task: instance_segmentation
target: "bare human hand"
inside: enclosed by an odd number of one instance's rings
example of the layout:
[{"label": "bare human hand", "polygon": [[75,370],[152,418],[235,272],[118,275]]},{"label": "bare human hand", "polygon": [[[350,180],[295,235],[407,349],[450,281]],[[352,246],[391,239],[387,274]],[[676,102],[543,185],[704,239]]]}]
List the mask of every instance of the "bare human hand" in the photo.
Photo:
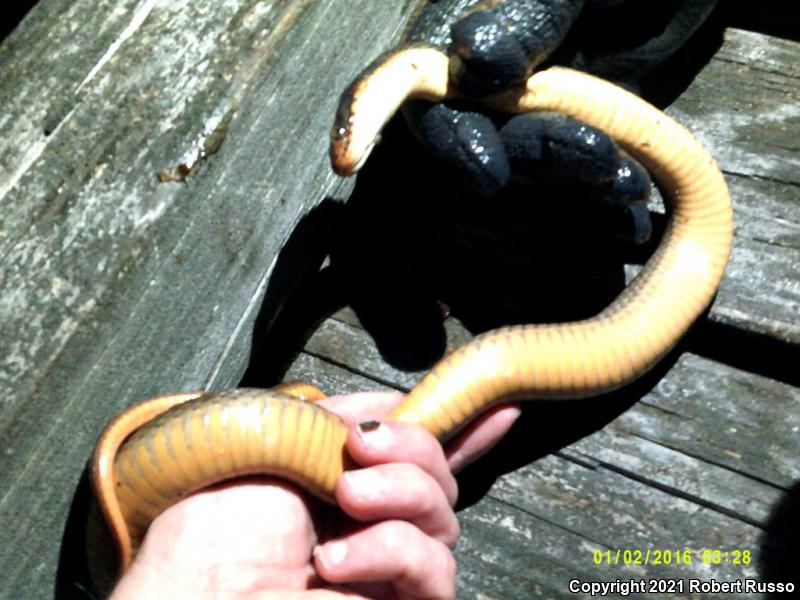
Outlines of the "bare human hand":
[{"label": "bare human hand", "polygon": [[337,509],[323,507],[289,484],[274,479],[258,478],[239,480],[196,493],[168,509],[153,522],[133,566],[116,587],[111,600],[135,598],[208,598],[238,600],[357,598],[453,598],[455,594],[455,563],[451,553],[460,532],[453,508],[457,497],[457,487],[451,471],[458,470],[488,450],[510,428],[519,413],[516,407],[499,407],[480,417],[448,445],[447,454],[431,435],[419,427],[391,421],[355,426],[365,419],[379,419],[403,398],[401,394],[381,392],[332,397],[319,403],[341,416],[351,426],[346,450],[362,468],[347,472],[336,487]]}]

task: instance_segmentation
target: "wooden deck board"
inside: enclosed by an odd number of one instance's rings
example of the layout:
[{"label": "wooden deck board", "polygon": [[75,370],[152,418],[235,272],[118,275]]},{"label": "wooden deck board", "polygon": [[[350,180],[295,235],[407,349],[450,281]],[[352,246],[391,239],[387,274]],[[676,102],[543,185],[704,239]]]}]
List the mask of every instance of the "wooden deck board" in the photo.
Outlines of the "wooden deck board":
[{"label": "wooden deck board", "polygon": [[[785,517],[786,506],[795,506],[800,472],[796,459],[800,437],[800,395],[797,387],[688,352],[685,344],[656,375],[620,400],[613,396],[598,400],[613,405],[607,413],[589,401],[562,408],[531,408],[519,431],[478,469],[477,481],[468,471],[462,481],[470,506],[459,513],[465,535],[457,553],[460,565],[459,588],[462,597],[511,597],[566,598],[569,578],[588,580],[647,577],[735,579],[749,576],[768,581],[796,579],[791,566],[797,526]],[[738,366],[747,365],[749,335],[756,334],[796,349],[800,255],[797,171],[800,122],[796,108],[798,85],[796,66],[788,59],[800,50],[798,43],[738,30],[728,30],[723,47],[667,111],[688,124],[713,151],[725,173],[734,199],[737,228],[732,263],[709,315],[711,321],[733,328],[736,346],[723,354],[742,353]],[[410,389],[421,374],[387,362],[386,349],[362,328],[355,313],[347,308],[316,327],[287,375],[308,378],[338,393],[368,387]],[[673,547],[676,543],[682,548],[713,548],[751,550],[751,565],[706,565],[697,553],[691,566],[593,565],[593,549]],[[514,259],[514,237],[471,232],[467,244]],[[464,342],[471,334],[451,318],[445,323],[449,349]],[[752,355],[753,364],[771,359]],[[775,349],[774,362],[787,358]],[[780,560],[772,549],[785,548]],[[490,248],[492,242],[509,247]]]},{"label": "wooden deck board", "polygon": [[800,280],[800,118],[800,73],[795,58],[800,51],[799,43],[740,30],[727,30],[723,45],[685,92],[667,111],[685,125],[710,148],[726,175],[734,199],[736,231],[732,260],[711,313],[712,319],[743,329],[751,330],[796,344],[800,343],[798,324]]},{"label": "wooden deck board", "polygon": [[[261,304],[275,260],[299,220],[326,197],[343,198],[352,183],[338,180],[328,168],[327,135],[338,95],[366,53],[378,53],[411,7],[401,4],[289,1],[229,1],[211,9],[195,2],[136,2],[59,2],[38,4],[0,48],[2,111],[0,118],[0,209],[4,218],[0,235],[2,298],[0,305],[0,433],[3,467],[0,471],[0,498],[2,597],[52,597],[60,540],[72,495],[100,428],[123,407],[169,389],[234,387],[246,366],[254,318]],[[179,164],[227,121],[223,144],[182,182],[160,182],[156,173]],[[339,27],[335,14],[346,4],[355,10],[352,31]],[[295,257],[294,268],[298,276],[313,253]],[[330,68],[332,57],[352,66],[351,71]]]},{"label": "wooden deck board", "polygon": [[[509,470],[508,455],[519,454],[511,465],[526,464],[499,477],[477,503],[459,512],[465,536],[456,553],[461,565],[460,590],[464,597],[574,597],[565,591],[570,578],[587,580],[656,577],[730,580],[741,577],[763,577],[762,549],[775,508],[792,489],[798,479],[796,453],[800,390],[686,353],[650,393],[607,425],[555,452],[526,463],[548,451],[553,430],[573,432],[582,430],[582,414],[593,413],[592,400],[539,409],[530,408],[521,427],[504,442],[498,453],[485,458],[478,470],[499,473]],[[366,360],[364,349],[376,350],[362,330],[332,318],[318,329],[286,375],[308,379],[326,389],[339,392],[396,387],[402,389],[413,383],[414,375],[389,372],[383,362]],[[620,548],[696,549],[692,565],[594,565],[593,551]],[[752,562],[748,565],[707,565],[702,561],[702,549],[751,550]],[[745,383],[720,404],[685,383],[702,379],[709,388],[718,388],[731,380]],[[775,441],[755,458],[747,456],[748,441],[768,436]],[[774,418],[752,419],[747,412],[791,416],[786,423],[775,427]],[[469,470],[461,478],[462,487],[476,484]],[[596,419],[594,427],[603,427],[603,419]]]},{"label": "wooden deck board", "polygon": [[[720,473],[718,497],[702,499],[736,512],[741,498],[727,496],[727,491],[742,483],[725,483],[732,473],[760,483],[754,489],[766,495],[763,501],[758,501],[756,492],[742,500],[743,517],[753,521],[762,521],[777,492],[789,490],[800,477],[800,467],[794,459],[800,443],[800,389],[687,353],[680,356],[665,375],[658,373],[643,382],[644,397],[618,416],[605,433],[619,439],[626,453],[639,457],[638,462],[616,464],[619,469],[642,469],[642,475],[657,481],[656,473],[662,468],[662,484],[683,490],[687,484],[666,471],[673,460],[689,461],[685,472],[708,478],[711,473]],[[300,370],[290,369],[289,377],[311,377],[315,371],[325,372],[319,361],[332,363],[333,374],[316,381],[332,392],[355,391],[351,385],[330,387],[342,379],[344,371],[353,373],[359,385],[369,381],[379,388],[410,389],[423,373],[396,370],[385,364],[368,334],[361,329],[331,318],[320,326],[306,344]],[[594,412],[597,401],[588,400],[562,405],[555,403],[541,413],[557,420],[572,419],[582,411]],[[570,446],[575,453],[597,454],[593,460],[608,463],[614,456],[613,450],[604,453],[603,430],[595,435],[598,441]],[[662,456],[654,456],[652,465],[645,462],[651,445],[659,445]],[[606,415],[600,412],[588,426],[605,424]],[[543,423],[537,433],[547,438],[547,424]],[[573,428],[581,435],[580,423],[575,423]],[[304,361],[316,360],[312,369]],[[725,402],[717,399],[724,394]]]},{"label": "wooden deck board", "polygon": [[[232,387],[246,369],[253,339],[267,334],[307,269],[315,269],[331,227],[327,210],[348,195],[353,184],[333,177],[327,165],[327,136],[337,95],[353,74],[394,40],[416,3],[330,0],[227,0],[211,10],[195,2],[55,0],[38,3],[0,46],[0,253],[0,532],[0,598],[52,598],[62,532],[81,471],[102,425],[123,407],[148,396],[179,389]],[[762,552],[800,529],[783,515],[798,497],[798,388],[688,352],[602,409],[581,408],[578,416],[549,409],[525,422],[547,438],[538,447],[518,453],[526,434],[512,435],[506,449],[467,474],[459,586],[464,597],[565,597],[564,580],[649,576],[724,578],[753,573],[763,579],[792,572]],[[734,197],[737,231],[731,266],[709,316],[711,321],[795,351],[800,344],[800,151],[798,42],[740,29],[727,29],[722,47],[667,111],[695,131],[721,163]],[[288,371],[332,391],[411,386],[420,375],[389,364],[349,310],[324,322]],[[750,548],[761,563],[740,571],[731,566],[652,569],[592,564],[592,549],[642,546]],[[159,182],[158,172],[176,168],[201,148],[208,153],[182,182]],[[447,322],[451,346],[470,337],[457,323]],[[550,423],[563,423],[555,436]]]}]

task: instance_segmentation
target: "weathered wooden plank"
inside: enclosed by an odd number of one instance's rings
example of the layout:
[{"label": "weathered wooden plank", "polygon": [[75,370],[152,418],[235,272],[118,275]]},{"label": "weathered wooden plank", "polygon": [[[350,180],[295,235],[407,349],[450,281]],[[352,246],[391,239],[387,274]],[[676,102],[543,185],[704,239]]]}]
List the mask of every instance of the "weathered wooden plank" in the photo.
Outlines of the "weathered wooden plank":
[{"label": "weathered wooden plank", "polygon": [[[616,421],[597,433],[574,444],[560,453],[565,456],[605,467],[679,496],[691,498],[718,511],[749,523],[760,524],[766,523],[773,508],[786,491],[773,484],[768,485],[749,474],[745,476],[735,470],[715,469],[709,466],[709,457],[689,454],[684,450],[671,447],[659,436],[655,436],[658,441],[646,439],[641,429],[631,431],[625,427],[627,422],[652,418],[651,428],[670,436],[685,427],[688,419],[677,419],[671,424],[668,419],[657,419],[652,413],[663,416],[659,411],[651,409],[645,401],[634,409],[627,412]],[[693,426],[695,435],[707,433],[708,423]],[[708,470],[713,470],[713,476],[709,477]]]},{"label": "weathered wooden plank", "polygon": [[[0,437],[3,441],[0,569],[11,582],[0,593],[12,597],[50,597],[59,535],[78,472],[102,423],[124,405],[153,393],[190,387],[230,387],[244,370],[254,316],[269,281],[272,263],[292,227],[325,195],[342,196],[347,192],[328,172],[324,146],[336,95],[357,69],[389,44],[414,4],[332,1],[225,1],[212,11],[192,2],[112,1],[98,3],[58,1],[39,4],[0,48],[0,98],[0,208],[4,217],[0,235],[2,297],[0,301]],[[699,132],[720,159],[734,189],[739,227],[731,270],[713,310],[711,318],[797,343],[797,115],[791,111],[797,97],[796,43],[731,30],[724,47],[672,110]],[[764,449],[749,437],[743,459],[725,453],[737,452],[732,431],[724,449],[659,428],[660,420],[643,413],[614,439],[633,433],[643,440],[604,454],[587,444],[572,454],[632,480],[679,487],[689,482],[689,502],[701,501],[710,512],[759,522],[775,494],[797,476],[790,457],[780,451],[797,447],[790,430],[779,429],[781,447]],[[176,166],[226,129],[224,144],[181,183],[159,183],[156,173]],[[662,464],[679,463],[683,472],[662,480],[651,464],[639,462],[653,447],[666,445]],[[741,470],[747,496],[765,494],[748,509],[746,499],[724,501]],[[713,485],[693,487],[687,471],[704,466],[708,454]],[[412,377],[385,367],[368,376],[386,383],[410,384]],[[751,471],[766,468],[762,489]],[[272,310],[281,304],[267,293]],[[695,434],[714,438],[701,426]],[[368,350],[362,361],[378,360]]]},{"label": "weathered wooden plank", "polygon": [[[780,490],[787,490],[800,476],[800,469],[794,460],[800,443],[800,390],[789,385],[758,376],[687,353],[670,367],[668,372],[644,398],[619,417],[613,428],[614,437],[636,436],[682,455],[663,456],[665,464],[674,458],[688,460],[686,472],[701,468],[708,483],[708,471],[720,473],[719,489],[731,489],[731,474],[737,474],[765,484],[756,486],[752,494],[741,500],[749,505],[748,520],[758,520],[764,517],[764,510],[756,508],[765,500],[769,503]],[[318,328],[305,345],[305,352],[386,385],[407,390],[421,377],[422,373],[402,371],[386,364],[370,336],[361,328],[339,319],[329,319]],[[735,498],[725,498],[725,491],[715,497],[701,498],[706,503],[740,502]],[[646,454],[637,443],[624,442],[625,454]],[[579,451],[602,448],[604,443],[584,447],[579,444],[574,448]],[[460,329],[452,318],[447,328],[452,331]],[[592,401],[588,401],[565,411],[588,407]],[[618,467],[632,470],[631,464],[619,463]],[[468,334],[464,333],[449,336],[452,341]],[[675,483],[675,489],[684,488],[686,483]],[[555,418],[564,417],[563,413],[554,413]],[[735,485],[751,485],[743,480]],[[737,503],[727,507],[734,512]]]},{"label": "weathered wooden plank", "polygon": [[[800,467],[795,459],[800,441],[800,389],[687,354],[646,398],[642,412],[630,411],[621,417],[620,424],[623,431],[631,432],[671,448],[771,484],[786,491],[800,478]],[[675,428],[667,426],[665,415],[676,415]],[[657,418],[645,408],[650,404],[662,415]]]},{"label": "weathered wooden plank", "polygon": [[[571,577],[585,580],[665,577],[727,580],[744,577],[769,578],[780,571],[762,551],[781,537],[781,528],[772,521],[796,491],[800,394],[796,388],[686,353],[640,401],[602,429],[549,456],[499,478],[481,501],[460,514],[465,536],[458,551],[460,565],[459,590],[466,597],[570,597],[565,586]],[[796,172],[798,123],[792,111],[798,88],[796,73],[783,62],[798,44],[730,30],[722,50],[670,110],[696,128],[720,161],[732,188],[737,214],[737,239],[730,271],[710,316],[714,320],[797,344],[798,210]],[[419,375],[388,365],[350,310],[339,313],[316,331],[290,371],[290,376],[325,372],[320,384],[337,386],[330,391],[364,389],[366,377],[378,386],[411,387]],[[683,548],[749,549],[751,565],[705,565],[695,554],[693,565],[651,566],[595,566],[591,561],[591,550],[609,548]],[[536,415],[511,446],[517,452],[532,440],[549,439],[555,429],[585,435],[585,424],[576,412],[593,412],[590,402],[561,411],[545,412],[538,427]],[[450,321],[446,324],[449,348],[463,342],[469,335]],[[507,457],[489,458],[497,471],[507,470]],[[742,115],[738,121],[726,121],[725,114]],[[764,69],[775,79],[764,85]],[[510,461],[518,466],[525,458]]]},{"label": "weathered wooden plank", "polygon": [[[3,467],[0,471],[0,498],[2,597],[51,597],[59,545],[71,496],[101,426],[124,406],[153,394],[176,389],[235,386],[246,365],[254,316],[259,310],[276,257],[297,222],[325,197],[342,197],[348,188],[332,175],[327,163],[327,137],[338,93],[368,55],[380,53],[406,18],[412,4],[300,0],[229,0],[209,8],[198,2],[41,2],[1,46],[0,184],[2,297],[0,301],[0,433]],[[210,154],[181,182],[160,182],[157,173],[191,160],[187,153],[203,149]],[[299,255],[292,276],[281,281],[280,295],[305,268]],[[330,56],[353,68],[330,68]],[[279,310],[281,299],[267,296],[272,310]],[[350,12],[348,27],[342,27],[340,13]]]},{"label": "weathered wooden plank", "polygon": [[[670,546],[750,549],[755,562],[761,560],[761,550],[781,536],[771,522],[796,491],[799,395],[796,388],[692,355],[684,355],[643,399],[602,430],[557,452],[566,462],[550,457],[501,478],[478,505],[461,514],[466,539],[458,551],[462,567],[459,582],[464,596],[521,597],[565,597],[565,582],[571,577],[590,579],[645,576],[688,577],[727,579],[748,576],[767,578],[780,569],[766,561],[721,570],[702,564],[669,568],[614,568],[604,571],[564,556],[578,554],[577,548]],[[714,60],[670,110],[685,115],[696,110],[695,125],[726,171],[737,211],[737,237],[731,267],[710,315],[714,320],[797,344],[798,222],[797,185],[792,178],[798,155],[792,145],[800,128],[792,113],[797,75],[780,71],[781,60],[747,45],[772,41],[760,35],[729,31],[723,50],[741,57],[744,67],[724,57]],[[347,310],[319,327],[304,349],[322,361],[330,360],[359,376],[406,389],[413,385],[416,375],[387,365],[352,313]],[[575,417],[560,415],[561,420],[549,421],[520,435],[527,440],[549,435],[552,429],[579,429]],[[703,115],[715,110],[712,100],[724,96],[717,120],[724,120],[724,111],[742,114],[737,128],[702,122]],[[780,86],[761,87],[761,61],[773,59],[788,97]],[[464,341],[469,336],[448,323],[449,348]],[[777,40],[774,56],[798,44]],[[511,236],[500,234],[491,239],[505,244]],[[491,248],[490,253],[515,253],[512,249]],[[738,104],[744,96],[752,99],[746,108]],[[725,87],[734,77],[742,80],[737,86]],[[777,115],[777,125],[761,129]],[[501,507],[490,505],[495,498],[501,500]]]},{"label": "weathered wooden plank", "polygon": [[327,360],[302,351],[295,359],[286,374],[286,380],[298,380],[311,382],[329,394],[337,394],[354,393],[367,390],[392,390],[396,388],[381,383],[363,374],[348,370]]},{"label": "weathered wooden plank", "polygon": [[800,76],[796,59],[800,52],[800,43],[735,29],[726,30],[723,46],[667,112],[686,125],[711,150],[725,173],[733,196],[737,229],[731,262],[710,315],[713,320],[781,339],[794,344],[800,343],[798,320],[800,313],[800,154]]},{"label": "weathered wooden plank", "polygon": [[[490,493],[492,497],[574,534],[578,539],[565,540],[567,545],[551,550],[564,556],[573,555],[572,563],[586,562],[586,566],[577,566],[574,573],[583,575],[584,580],[613,580],[617,578],[707,578],[712,575],[720,580],[757,576],[758,546],[762,532],[757,528],[622,476],[602,469],[591,469],[554,457],[546,457],[528,468],[500,479]],[[591,558],[594,550],[643,549],[643,564],[647,549],[676,549],[675,545],[698,551],[690,564],[595,565]],[[701,551],[706,548],[751,549],[753,561],[750,565],[721,565],[713,567],[703,563]],[[568,583],[564,579],[552,581],[546,571],[538,574],[538,579],[561,589],[560,597],[570,597],[562,592]],[[522,572],[529,573],[531,568],[538,568],[528,562]],[[539,540],[541,546],[551,546],[547,538]],[[514,529],[502,526],[502,520],[496,524],[502,529]],[[617,558],[612,551],[612,562]],[[505,548],[498,553],[505,555]]]},{"label": "weathered wooden plank", "polygon": [[[798,35],[796,30],[794,38],[781,39],[781,36],[777,36],[749,31],[746,22],[740,22],[737,28],[732,30],[726,38],[726,43],[714,57],[720,60],[728,61],[769,73],[795,78],[800,77],[800,68],[797,63],[796,44]],[[794,6],[794,18],[800,25],[800,15]]]},{"label": "weathered wooden plank", "polygon": [[[764,527],[786,491],[733,468],[722,467],[644,437],[644,428],[634,430],[640,413],[668,414],[667,409],[650,406],[658,388],[608,426],[558,452],[500,477],[482,499],[459,513],[464,535],[456,551],[459,562],[459,592],[465,597],[505,598],[510,597],[570,598],[566,588],[570,579],[599,580],[654,578],[730,580],[745,577],[763,577],[761,554],[765,538]],[[352,336],[356,328],[332,319],[316,332],[307,345],[315,353],[334,346],[314,338],[338,337],[337,352],[326,359],[303,352],[297,358],[286,376],[308,378],[331,392],[349,392],[377,386],[372,376],[383,380],[389,375],[382,365],[364,361],[357,367],[347,357],[363,344]],[[594,564],[593,551],[612,549],[612,562],[617,549],[693,549],[692,563],[666,565]],[[691,439],[712,439],[712,432],[733,428],[723,415],[685,416],[676,413],[677,422],[653,417],[653,428],[667,435],[696,420]],[[514,451],[539,443],[554,430],[577,422],[574,414],[561,414],[561,421],[528,419],[525,428],[515,434]],[[702,549],[750,550],[751,563],[710,565],[703,562]],[[711,366],[708,360],[686,355],[664,380],[673,386],[677,375],[696,376],[697,363]],[[770,381],[750,376],[751,390],[741,403],[752,402]],[[505,470],[503,456],[489,455],[486,469]],[[750,424],[755,433],[769,431],[770,422]],[[800,400],[795,389],[791,407],[795,413]],[[692,400],[683,400],[684,410],[691,413]],[[470,486],[469,470],[461,483]]]},{"label": "weathered wooden plank", "polygon": [[800,72],[791,56],[796,57],[800,44],[738,30],[727,30],[723,46],[669,110],[703,141],[713,148],[721,165],[726,172],[746,176],[772,179],[792,184],[800,183],[797,171],[797,151],[800,143],[794,133],[800,122],[800,84]]}]

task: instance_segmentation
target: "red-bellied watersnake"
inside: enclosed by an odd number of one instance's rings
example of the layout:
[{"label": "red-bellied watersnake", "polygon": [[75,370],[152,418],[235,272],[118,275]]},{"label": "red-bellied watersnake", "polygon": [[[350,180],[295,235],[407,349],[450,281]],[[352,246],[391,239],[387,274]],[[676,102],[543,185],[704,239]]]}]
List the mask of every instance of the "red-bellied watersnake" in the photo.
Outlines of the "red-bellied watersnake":
[{"label": "red-bellied watersnake", "polygon": [[[443,441],[487,407],[507,400],[574,398],[594,395],[625,385],[652,367],[680,338],[713,299],[729,256],[733,233],[732,207],[725,180],[712,157],[686,129],[636,96],[599,79],[560,67],[534,73],[523,90],[509,91],[485,100],[492,108],[510,112],[549,110],[568,114],[605,131],[652,173],[671,209],[667,229],[655,253],[634,280],[607,309],[594,317],[578,322],[507,327],[482,334],[438,363],[387,418],[421,425]],[[336,482],[349,463],[343,449],[347,429],[338,418],[309,402],[322,396],[317,389],[299,384],[289,384],[275,390],[243,390],[221,394],[187,393],[159,397],[129,409],[109,425],[98,443],[91,472],[96,495],[120,552],[121,569],[127,569],[151,521],[166,508],[194,490],[237,475],[260,472],[283,476],[330,502]],[[436,102],[456,95],[448,84],[448,57],[433,48],[413,48],[394,53],[366,72],[344,93],[332,136],[331,155],[335,171],[350,175],[363,162],[384,123],[407,97],[422,97]]]}]

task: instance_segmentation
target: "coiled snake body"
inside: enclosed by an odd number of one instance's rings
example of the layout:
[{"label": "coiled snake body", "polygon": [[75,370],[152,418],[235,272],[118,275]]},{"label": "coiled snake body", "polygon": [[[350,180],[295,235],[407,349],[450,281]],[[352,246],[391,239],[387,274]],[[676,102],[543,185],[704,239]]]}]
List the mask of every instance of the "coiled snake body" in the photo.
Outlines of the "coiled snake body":
[{"label": "coiled snake body", "polygon": [[[508,327],[482,334],[438,363],[388,417],[421,425],[443,441],[487,407],[507,400],[571,398],[594,395],[625,385],[654,365],[679,339],[710,302],[720,282],[731,248],[733,226],[731,204],[726,184],[712,157],[686,129],[636,96],[601,80],[560,67],[532,74],[525,86],[481,100],[490,107],[512,113],[543,110],[565,113],[606,131],[653,175],[671,208],[669,223],[659,247],[636,278],[609,307],[596,316],[579,322]],[[285,384],[273,390],[242,390],[220,394],[188,393],[159,397],[134,407],[109,424],[97,446],[92,465],[93,486],[103,513],[118,546],[121,571],[128,567],[151,521],[161,512],[192,491],[230,477],[252,473],[268,473],[286,477],[318,497],[330,501],[338,478],[349,465],[343,449],[347,429],[337,417],[312,404],[322,393],[305,384]],[[437,48],[414,46],[388,54],[365,71],[343,95],[332,136],[331,155],[335,170],[348,175],[364,161],[382,126],[406,98],[415,97],[436,102],[459,95],[449,82],[449,57]]]}]

